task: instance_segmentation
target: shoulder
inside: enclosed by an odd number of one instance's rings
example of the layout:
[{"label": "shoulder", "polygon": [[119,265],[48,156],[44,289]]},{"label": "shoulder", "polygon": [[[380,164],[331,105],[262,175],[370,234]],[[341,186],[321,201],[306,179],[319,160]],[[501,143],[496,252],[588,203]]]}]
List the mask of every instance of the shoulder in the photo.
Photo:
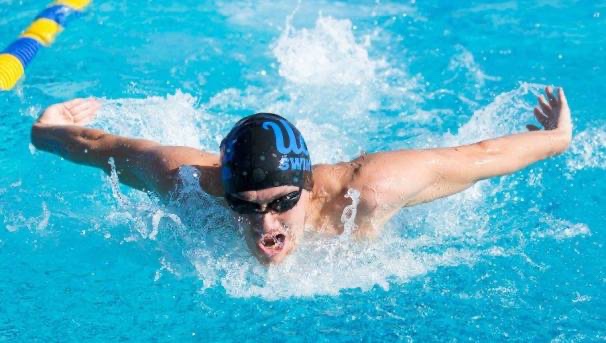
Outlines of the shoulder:
[{"label": "shoulder", "polygon": [[360,183],[366,158],[362,156],[351,161],[328,165],[318,165],[313,167],[314,177],[314,186],[312,194],[312,199],[318,212],[318,221],[322,227],[329,226],[334,231],[339,232],[343,231],[343,216],[348,208],[354,207],[355,213],[355,222],[358,227],[357,234],[362,236],[373,235],[379,227],[375,227],[374,222],[377,205],[376,193],[372,191],[372,187]]},{"label": "shoulder", "polygon": [[350,162],[344,162],[333,164],[322,164],[313,166],[313,180],[314,182],[312,194],[312,198],[317,208],[323,215],[333,216],[339,219],[344,207],[351,204],[351,199],[344,197],[352,186],[352,182],[355,178],[355,175],[359,169],[359,165],[355,160]]},{"label": "shoulder", "polygon": [[313,178],[314,184],[313,191],[314,193],[329,195],[337,195],[344,194],[349,186],[357,169],[360,169],[354,161],[350,162],[344,162],[333,164],[321,164],[313,166]]},{"label": "shoulder", "polygon": [[166,195],[175,189],[182,180],[181,168],[185,166],[191,166],[188,170],[195,171],[197,177],[200,181],[200,185],[204,191],[212,195],[222,195],[222,188],[220,182],[220,161],[218,155],[202,151],[194,148],[178,146],[159,146],[148,149],[145,153],[143,166],[152,182],[156,185],[155,189],[162,195]]},{"label": "shoulder", "polygon": [[341,204],[349,205],[351,200],[343,201],[349,189],[354,189],[359,193],[358,214],[369,216],[374,215],[376,211],[383,212],[392,210],[390,205],[395,204],[399,207],[413,194],[417,191],[426,172],[422,166],[423,156],[416,151],[405,151],[384,152],[372,154],[363,154],[351,161],[328,165],[322,165],[314,166],[314,195]]}]

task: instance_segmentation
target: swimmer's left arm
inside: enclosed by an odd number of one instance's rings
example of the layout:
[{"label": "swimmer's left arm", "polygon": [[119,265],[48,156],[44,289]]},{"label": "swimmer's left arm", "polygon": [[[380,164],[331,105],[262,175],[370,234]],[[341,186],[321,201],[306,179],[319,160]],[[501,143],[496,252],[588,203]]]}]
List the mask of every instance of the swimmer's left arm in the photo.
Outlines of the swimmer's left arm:
[{"label": "swimmer's left arm", "polygon": [[386,152],[364,156],[353,162],[358,167],[350,186],[362,190],[362,200],[370,211],[382,207],[392,209],[427,202],[459,192],[469,187],[479,180],[515,172],[535,162],[564,152],[571,142],[572,130],[570,112],[564,92],[561,88],[557,97],[552,94],[551,87],[546,89],[547,99],[539,96],[539,104],[535,110],[535,116],[543,126],[544,130],[532,125],[526,126],[530,131],[482,141],[474,144],[448,148]]}]

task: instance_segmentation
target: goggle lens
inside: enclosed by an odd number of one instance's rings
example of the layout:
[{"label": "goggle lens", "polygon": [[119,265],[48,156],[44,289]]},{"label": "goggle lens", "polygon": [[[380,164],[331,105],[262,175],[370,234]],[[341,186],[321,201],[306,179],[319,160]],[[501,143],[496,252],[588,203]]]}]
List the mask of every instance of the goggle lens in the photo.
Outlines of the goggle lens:
[{"label": "goggle lens", "polygon": [[299,200],[302,193],[301,189],[287,194],[272,201],[265,206],[264,210],[261,205],[257,203],[247,201],[236,197],[230,194],[226,194],[225,198],[231,209],[240,214],[263,214],[271,211],[279,213],[284,213],[295,207]]}]

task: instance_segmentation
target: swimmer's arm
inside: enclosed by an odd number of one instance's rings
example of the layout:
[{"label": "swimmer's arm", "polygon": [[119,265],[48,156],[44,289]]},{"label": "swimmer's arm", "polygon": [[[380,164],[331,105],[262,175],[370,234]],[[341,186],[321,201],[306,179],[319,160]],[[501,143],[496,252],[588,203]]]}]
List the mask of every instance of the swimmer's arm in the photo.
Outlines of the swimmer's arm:
[{"label": "swimmer's arm", "polygon": [[175,174],[181,165],[192,165],[197,167],[201,172],[202,187],[210,194],[221,194],[218,170],[218,156],[192,148],[175,146],[163,146],[155,142],[143,139],[136,139],[113,135],[101,130],[83,127],[93,119],[100,105],[94,100],[77,99],[65,103],[53,105],[47,109],[33,126],[31,134],[32,142],[36,148],[56,154],[73,162],[99,168],[109,174],[112,170],[108,160],[113,157],[119,181],[138,190],[152,191],[164,196],[174,189]]},{"label": "swimmer's arm", "polygon": [[549,87],[546,91],[549,101],[539,98],[539,105],[535,110],[535,115],[546,130],[540,130],[535,126],[527,126],[532,131],[482,141],[474,144],[449,148],[387,152],[364,156],[355,161],[358,177],[352,178],[352,185],[362,190],[362,200],[371,210],[383,206],[397,208],[430,201],[462,191],[482,179],[513,173],[535,162],[564,152],[570,144],[572,133],[570,111],[562,89],[559,93],[559,99],[553,96]]}]

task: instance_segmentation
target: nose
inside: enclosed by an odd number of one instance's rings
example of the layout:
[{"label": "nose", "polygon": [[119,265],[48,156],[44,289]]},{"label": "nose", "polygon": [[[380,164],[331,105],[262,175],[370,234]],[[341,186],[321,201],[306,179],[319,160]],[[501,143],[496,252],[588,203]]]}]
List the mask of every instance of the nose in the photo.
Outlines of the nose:
[{"label": "nose", "polygon": [[281,226],[276,214],[275,214],[271,212],[266,212],[268,213],[261,214],[259,220],[262,227],[264,233],[276,231],[281,229]]}]

